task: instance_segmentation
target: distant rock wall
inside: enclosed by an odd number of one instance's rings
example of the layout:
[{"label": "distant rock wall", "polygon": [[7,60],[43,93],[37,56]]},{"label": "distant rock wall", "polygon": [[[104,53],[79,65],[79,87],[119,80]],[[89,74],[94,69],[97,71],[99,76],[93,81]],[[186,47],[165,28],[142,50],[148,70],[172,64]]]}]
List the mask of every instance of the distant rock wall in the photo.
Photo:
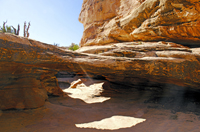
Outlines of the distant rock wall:
[{"label": "distant rock wall", "polygon": [[200,5],[199,0],[84,0],[82,5],[82,9],[79,17],[79,21],[84,24],[84,32],[80,44],[81,46],[94,45],[102,45],[115,42],[140,41],[171,41],[189,45],[199,45],[200,41]]}]

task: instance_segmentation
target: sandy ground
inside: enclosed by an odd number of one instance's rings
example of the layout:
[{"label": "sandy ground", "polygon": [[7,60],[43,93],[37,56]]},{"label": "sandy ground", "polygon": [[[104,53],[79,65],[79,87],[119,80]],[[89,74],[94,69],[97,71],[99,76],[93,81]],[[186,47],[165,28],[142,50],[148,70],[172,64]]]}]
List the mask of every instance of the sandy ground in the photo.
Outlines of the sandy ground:
[{"label": "sandy ground", "polygon": [[111,87],[105,81],[100,82],[99,81],[88,84],[78,84],[76,88],[69,88],[67,89],[63,88],[65,92],[67,92],[69,97],[50,97],[45,106],[37,109],[27,110],[18,110],[0,111],[0,132],[99,132],[103,131],[130,132],[200,132],[200,115],[198,99],[197,98],[200,94],[194,94],[193,92],[189,92],[190,96],[185,94],[187,90],[182,90],[175,88],[177,90],[170,90],[159,91],[157,87],[153,87],[143,90],[139,90],[136,88],[129,88],[122,86],[114,85]]}]

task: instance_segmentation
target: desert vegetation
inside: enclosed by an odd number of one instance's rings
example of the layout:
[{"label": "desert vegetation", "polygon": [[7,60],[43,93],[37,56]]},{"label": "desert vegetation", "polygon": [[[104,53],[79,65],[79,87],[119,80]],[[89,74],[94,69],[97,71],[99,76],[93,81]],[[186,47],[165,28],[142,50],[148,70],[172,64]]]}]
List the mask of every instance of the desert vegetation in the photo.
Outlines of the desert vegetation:
[{"label": "desert vegetation", "polygon": [[[3,26],[1,27],[0,28],[0,32],[3,33],[9,33],[17,35],[19,35],[20,30],[20,26],[19,23],[17,28],[13,27],[15,26],[9,26],[5,24],[7,24],[7,20],[6,22],[3,22]],[[26,22],[25,20],[24,25],[24,32],[23,36],[25,37],[29,37],[30,35],[29,30],[30,26],[30,22],[29,22],[27,27]]]},{"label": "desert vegetation", "polygon": [[14,32],[12,28],[12,26],[10,26],[6,25],[7,21],[5,22],[3,22],[3,26],[1,27],[0,28],[0,32],[6,33],[4,32],[10,33],[14,33]]},{"label": "desert vegetation", "polygon": [[79,45],[74,43],[72,43],[69,47],[68,49],[74,51],[79,49]]}]

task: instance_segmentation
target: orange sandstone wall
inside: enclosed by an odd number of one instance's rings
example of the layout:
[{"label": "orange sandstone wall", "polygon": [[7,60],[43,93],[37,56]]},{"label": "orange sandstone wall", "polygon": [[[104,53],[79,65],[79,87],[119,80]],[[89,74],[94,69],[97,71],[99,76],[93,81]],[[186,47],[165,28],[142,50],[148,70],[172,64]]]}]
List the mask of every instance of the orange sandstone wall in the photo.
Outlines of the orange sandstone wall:
[{"label": "orange sandstone wall", "polygon": [[84,32],[80,44],[81,46],[94,45],[102,45],[115,42],[140,41],[171,41],[186,44],[200,44],[200,5],[199,0],[84,0],[82,5],[82,9],[79,17],[79,21],[84,25]]}]

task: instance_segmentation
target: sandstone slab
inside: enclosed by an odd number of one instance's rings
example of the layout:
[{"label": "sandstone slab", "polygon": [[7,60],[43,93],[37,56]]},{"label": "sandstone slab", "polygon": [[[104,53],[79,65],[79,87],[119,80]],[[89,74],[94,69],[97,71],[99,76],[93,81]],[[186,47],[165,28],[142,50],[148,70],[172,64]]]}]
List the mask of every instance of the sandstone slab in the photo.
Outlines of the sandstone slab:
[{"label": "sandstone slab", "polygon": [[[182,45],[170,42],[136,42],[116,43],[105,46],[92,46],[84,47],[75,52],[64,49],[54,46],[46,44],[33,40],[9,34],[0,34],[0,65],[1,85],[0,89],[2,92],[2,98],[0,102],[0,109],[25,108],[36,108],[42,106],[47,99],[47,95],[63,96],[64,94],[58,83],[58,79],[56,77],[58,72],[64,76],[72,77],[76,75],[83,77],[90,78],[106,79],[109,81],[126,85],[141,86],[147,85],[150,86],[155,84],[156,82],[170,84],[175,84],[199,89],[200,81],[199,83],[200,77],[200,53],[198,48],[190,48],[182,46]],[[29,103],[31,99],[33,100],[32,105]],[[5,103],[5,98],[6,100],[11,103]]]}]

